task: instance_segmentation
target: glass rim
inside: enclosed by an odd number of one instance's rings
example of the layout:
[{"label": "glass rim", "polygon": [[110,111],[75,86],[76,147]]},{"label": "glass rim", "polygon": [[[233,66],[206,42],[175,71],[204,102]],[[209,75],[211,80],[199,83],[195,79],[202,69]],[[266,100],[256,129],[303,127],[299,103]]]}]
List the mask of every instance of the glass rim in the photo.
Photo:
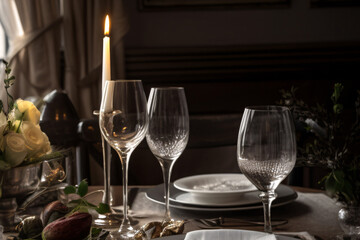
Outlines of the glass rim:
[{"label": "glass rim", "polygon": [[261,105],[257,106],[247,106],[246,105],[245,110],[256,111],[265,111],[263,112],[270,111],[289,111],[289,108],[285,106],[273,105]]},{"label": "glass rim", "polygon": [[185,88],[183,87],[171,86],[169,87],[163,86],[165,87],[153,87],[150,89],[159,90],[180,90]]}]

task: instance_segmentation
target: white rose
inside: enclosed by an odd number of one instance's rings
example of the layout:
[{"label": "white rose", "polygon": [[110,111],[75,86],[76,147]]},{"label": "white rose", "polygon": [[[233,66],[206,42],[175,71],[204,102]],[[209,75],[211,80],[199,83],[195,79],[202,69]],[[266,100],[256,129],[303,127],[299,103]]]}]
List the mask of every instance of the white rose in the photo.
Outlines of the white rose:
[{"label": "white rose", "polygon": [[25,140],[27,146],[30,150],[31,152],[39,150],[42,145],[43,145],[45,140],[44,135],[39,126],[32,123],[33,122],[27,121],[22,122],[22,123],[20,128]]},{"label": "white rose", "polygon": [[34,105],[31,102],[23,100],[19,98],[19,99],[16,100],[17,107],[20,112],[23,113],[32,105]]},{"label": "white rose", "polygon": [[52,149],[51,150],[51,145],[47,135],[44,133],[43,133],[45,141],[44,140],[44,144],[42,148],[45,153],[49,153]]},{"label": "white rose", "polygon": [[21,119],[22,115],[22,113],[20,113],[18,109],[14,108],[15,109],[11,109],[13,110],[9,112],[7,116],[8,121],[13,122],[19,119]]},{"label": "white rose", "polygon": [[51,153],[52,150],[51,147],[50,143],[46,134],[44,132],[43,134],[44,138],[44,142],[42,146],[40,146],[38,150],[31,153],[30,157],[34,157],[35,158],[43,156],[44,154]]},{"label": "white rose", "polygon": [[26,144],[29,150],[29,157],[39,157],[51,151],[50,143],[48,138],[46,134],[42,132],[39,126],[39,125],[32,124],[34,123],[28,121],[24,121],[21,126],[21,131],[24,137],[25,141]]},{"label": "white rose", "polygon": [[27,149],[25,143],[25,141],[22,134],[11,132],[10,132],[4,137],[5,149],[4,148],[5,156],[5,160],[13,167],[20,165],[23,161],[25,157],[27,154]]},{"label": "white rose", "polygon": [[40,148],[36,155],[36,157],[39,157],[43,155],[51,152],[52,151],[50,142],[46,134],[44,133],[43,132],[44,138],[44,143]]},{"label": "white rose", "polygon": [[21,99],[16,100],[17,108],[20,112],[20,113],[24,114],[23,116],[23,120],[25,121],[29,121],[35,124],[35,125],[39,124],[40,118],[40,112],[32,102],[23,100]]}]

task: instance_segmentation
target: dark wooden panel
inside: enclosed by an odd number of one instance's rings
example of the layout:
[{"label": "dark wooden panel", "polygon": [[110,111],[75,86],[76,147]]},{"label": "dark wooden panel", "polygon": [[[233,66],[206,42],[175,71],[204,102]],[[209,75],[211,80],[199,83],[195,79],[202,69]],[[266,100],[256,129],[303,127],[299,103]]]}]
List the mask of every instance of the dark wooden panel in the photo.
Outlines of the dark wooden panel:
[{"label": "dark wooden panel", "polygon": [[[236,160],[236,140],[241,114],[245,106],[252,105],[275,104],[280,98],[279,89],[289,89],[293,86],[299,87],[298,96],[310,104],[323,103],[330,101],[333,84],[341,81],[345,86],[343,97],[348,108],[354,103],[356,89],[360,89],[360,42],[354,43],[329,43],[241,46],[174,48],[126,49],[126,78],[131,79],[142,79],[147,95],[151,87],[158,86],[184,86],[190,113],[192,120],[197,119],[197,122],[192,121],[190,129],[190,141],[187,148],[177,162],[173,172],[173,180],[185,175],[216,172],[230,172],[239,171]],[[129,175],[133,184],[156,184],[161,182],[161,171],[159,165],[147,147],[142,144],[135,151],[132,157]],[[316,183],[325,175],[317,169],[313,170],[297,168],[295,174],[289,178],[291,183],[304,186],[319,187]],[[220,123],[215,123],[222,118],[228,119]],[[201,121],[209,120],[206,124]]]},{"label": "dark wooden panel", "polygon": [[360,6],[360,1],[356,0],[311,0],[311,6],[314,7],[351,7]]},{"label": "dark wooden panel", "polygon": [[288,89],[292,86],[298,86],[300,96],[310,103],[323,102],[327,101],[331,93],[333,84],[338,81],[344,83],[348,93],[349,103],[353,98],[353,89],[360,88],[360,43],[321,43],[317,44],[296,44],[253,46],[214,47],[135,49],[126,49],[126,76],[130,79],[142,79],[148,94],[150,86],[180,85],[185,87],[191,113],[233,113],[241,112],[246,105],[273,104],[280,98],[279,89]]},{"label": "dark wooden panel", "polygon": [[210,80],[219,81],[240,81],[243,79],[249,79],[260,78],[266,76],[278,78],[282,76],[287,77],[304,78],[294,73],[314,74],[324,78],[329,76],[334,77],[334,74],[358,73],[354,68],[358,67],[360,63],[360,43],[341,43],[337,44],[315,44],[263,46],[227,47],[191,48],[168,48],[146,49],[126,49],[126,66],[127,76],[131,78],[139,78],[144,80],[154,82],[171,82],[175,81],[206,82]]},{"label": "dark wooden panel", "polygon": [[139,10],[144,11],[158,11],[181,10],[214,10],[235,9],[262,8],[273,8],[286,7],[290,6],[290,0],[190,0],[192,1],[186,0],[138,0]]}]

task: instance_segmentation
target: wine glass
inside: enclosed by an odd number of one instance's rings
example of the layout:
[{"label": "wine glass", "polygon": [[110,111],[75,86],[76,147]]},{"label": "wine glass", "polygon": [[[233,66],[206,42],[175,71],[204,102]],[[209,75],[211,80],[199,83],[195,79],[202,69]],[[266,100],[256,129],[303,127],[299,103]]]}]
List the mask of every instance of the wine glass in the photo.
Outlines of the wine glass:
[{"label": "wine glass", "polygon": [[288,108],[279,106],[258,106],[254,107],[246,107],[241,121],[238,138],[237,149],[237,154],[238,164],[241,171],[261,192],[259,196],[262,201],[264,209],[264,231],[272,233],[271,222],[271,217],[270,210],[272,201],[276,198],[275,190],[283,179],[292,171],[296,161],[296,143],[294,126],[292,117]]},{"label": "wine glass", "polygon": [[[101,135],[101,140],[102,152],[103,162],[104,184],[104,190],[103,194],[102,203],[107,204],[110,208],[110,212],[103,214],[98,214],[97,218],[94,219],[94,225],[98,227],[104,228],[104,227],[108,228],[112,228],[119,227],[121,223],[121,214],[116,213],[112,206],[112,201],[113,201],[111,193],[110,177],[111,159],[111,146],[105,141],[104,136]],[[100,110],[94,110],[93,113],[94,115],[99,117],[99,127],[100,125]]]},{"label": "wine glass", "polygon": [[103,98],[102,99],[100,111],[100,126],[101,132],[107,142],[115,149],[119,156],[122,165],[123,187],[123,219],[118,231],[110,233],[112,239],[131,239],[135,233],[135,231],[130,222],[128,215],[127,203],[128,201],[128,169],[130,156],[133,151],[140,143],[144,139],[148,126],[148,119],[146,97],[143,88],[141,80],[115,80],[113,81],[106,81]]},{"label": "wine glass", "polygon": [[175,162],[183,152],[187,144],[189,135],[189,118],[187,104],[184,89],[181,87],[163,87],[161,88],[152,88],[150,92],[148,103],[149,121],[149,128],[146,135],[146,139],[151,151],[158,160],[162,169],[164,182],[165,204],[165,214],[164,221],[171,221],[169,206],[169,186],[172,169]]}]

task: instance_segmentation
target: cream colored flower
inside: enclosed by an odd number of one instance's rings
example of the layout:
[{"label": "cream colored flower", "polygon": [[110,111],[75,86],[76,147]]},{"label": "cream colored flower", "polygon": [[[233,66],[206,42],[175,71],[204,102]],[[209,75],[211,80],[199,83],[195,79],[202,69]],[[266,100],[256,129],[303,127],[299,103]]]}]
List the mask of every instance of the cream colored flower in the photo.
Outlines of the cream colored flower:
[{"label": "cream colored flower", "polygon": [[50,143],[46,134],[42,132],[39,126],[40,125],[36,125],[29,121],[24,121],[21,126],[21,133],[23,134],[25,141],[25,143],[29,150],[29,157],[39,157],[47,153],[51,150],[50,145]]},{"label": "cream colored flower", "polygon": [[44,143],[45,139],[43,133],[38,125],[36,125],[29,121],[23,121],[20,128],[25,140],[27,146],[30,150],[31,151],[35,151],[39,149]]},{"label": "cream colored flower", "polygon": [[24,100],[23,100],[19,98],[19,99],[16,100],[17,107],[20,112],[23,113],[31,107],[31,105],[32,105],[34,104],[28,101]]},{"label": "cream colored flower", "polygon": [[38,151],[38,152],[35,153],[34,157],[40,157],[45,154],[51,153],[51,151],[52,151],[50,142],[46,134],[44,133],[43,132],[44,138],[45,139],[43,144]]},{"label": "cream colored flower", "polygon": [[5,159],[11,166],[12,167],[18,166],[22,163],[24,159],[27,154],[27,149],[25,144],[25,140],[22,134],[18,133],[10,132],[9,133],[5,135],[4,143],[5,147],[4,146]]},{"label": "cream colored flower", "polygon": [[22,113],[20,113],[20,111],[18,109],[14,108],[13,110],[8,113],[7,118],[8,121],[13,122],[17,120],[17,119],[21,119],[22,117]]},{"label": "cream colored flower", "polygon": [[39,125],[40,117],[40,112],[32,102],[23,100],[21,99],[16,100],[17,108],[23,115],[23,120],[25,121],[29,121],[37,125],[38,123]]},{"label": "cream colored flower", "polygon": [[49,140],[47,135],[44,133],[43,132],[44,138],[45,140],[43,145],[41,149],[44,153],[50,153],[52,151],[51,146],[51,144]]}]

